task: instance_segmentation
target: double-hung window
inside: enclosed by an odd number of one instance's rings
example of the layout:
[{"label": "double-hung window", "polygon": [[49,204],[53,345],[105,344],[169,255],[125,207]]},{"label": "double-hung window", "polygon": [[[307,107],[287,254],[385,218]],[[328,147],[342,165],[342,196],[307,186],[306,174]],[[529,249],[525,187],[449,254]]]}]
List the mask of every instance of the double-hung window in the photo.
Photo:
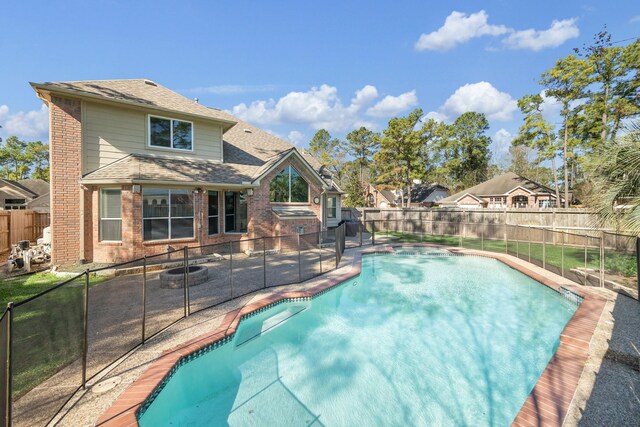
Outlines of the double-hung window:
[{"label": "double-hung window", "polygon": [[330,219],[336,219],[337,217],[337,197],[333,196],[334,197],[328,197],[327,200],[327,218]]},{"label": "double-hung window", "polygon": [[309,203],[309,185],[302,177],[297,170],[290,166],[286,166],[282,171],[273,178],[270,184],[270,202],[281,203]]},{"label": "double-hung window", "polygon": [[100,241],[122,241],[122,214],[121,193],[121,189],[117,188],[102,188],[100,191],[99,209],[100,213],[100,226],[99,235]]},{"label": "double-hung window", "polygon": [[190,238],[194,237],[194,203],[192,194],[190,190],[146,188],[143,191],[143,237],[144,241],[171,239]]},{"label": "double-hung window", "polygon": [[166,118],[153,116],[149,116],[149,147],[164,148],[189,151],[193,151],[193,123],[191,122]]},{"label": "double-hung window", "polygon": [[219,212],[218,191],[208,191],[208,235],[214,235],[219,233]]}]

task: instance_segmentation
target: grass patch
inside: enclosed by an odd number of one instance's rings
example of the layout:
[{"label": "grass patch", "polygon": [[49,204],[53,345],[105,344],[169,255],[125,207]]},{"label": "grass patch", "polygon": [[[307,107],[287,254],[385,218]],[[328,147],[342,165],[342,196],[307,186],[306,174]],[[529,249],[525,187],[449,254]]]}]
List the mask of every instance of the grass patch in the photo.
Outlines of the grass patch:
[{"label": "grass patch", "polygon": [[[397,237],[397,242],[408,243],[416,243],[423,242],[474,249],[483,249],[488,251],[517,254],[522,258],[527,260],[530,251],[531,261],[536,260],[542,263],[543,257],[543,250],[546,264],[561,270],[563,265],[563,257],[565,271],[585,267],[585,247],[567,246],[549,244],[543,245],[539,243],[517,242],[513,241],[495,240],[472,238],[461,238],[457,236],[449,236],[405,233],[394,231],[377,231],[376,235],[383,236],[387,235]],[[635,255],[616,252],[609,250],[605,250],[605,271],[612,274],[618,274],[627,277],[635,277],[637,273],[637,267]],[[599,248],[587,247],[586,256],[586,267],[596,270],[600,270],[600,257]]]},{"label": "grass patch", "polygon": [[0,303],[4,308],[8,302],[18,303],[36,295],[66,280],[52,273],[34,273],[32,274],[0,279]]}]

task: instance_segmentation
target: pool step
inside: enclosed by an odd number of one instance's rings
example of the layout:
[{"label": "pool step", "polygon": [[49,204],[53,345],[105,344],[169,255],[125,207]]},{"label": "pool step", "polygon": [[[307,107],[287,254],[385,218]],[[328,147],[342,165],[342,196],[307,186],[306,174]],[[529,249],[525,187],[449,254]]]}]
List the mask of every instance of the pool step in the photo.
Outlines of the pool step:
[{"label": "pool step", "polygon": [[290,319],[310,307],[311,303],[306,304],[296,304],[288,307],[283,310],[276,313],[271,316],[264,319],[257,318],[249,319],[242,323],[236,337],[236,347],[239,347],[256,338],[284,324]]}]

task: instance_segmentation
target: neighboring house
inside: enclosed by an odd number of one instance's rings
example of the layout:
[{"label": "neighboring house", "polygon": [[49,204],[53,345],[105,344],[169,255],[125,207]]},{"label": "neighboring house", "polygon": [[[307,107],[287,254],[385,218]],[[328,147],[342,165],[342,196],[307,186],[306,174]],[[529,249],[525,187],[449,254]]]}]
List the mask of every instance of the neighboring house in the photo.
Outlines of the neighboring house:
[{"label": "neighboring house", "polygon": [[367,192],[366,196],[367,204],[370,207],[387,208],[396,206],[396,199],[397,197],[395,192],[391,190],[379,189],[370,183],[367,186]]},{"label": "neighboring house", "polygon": [[549,208],[558,206],[555,193],[552,189],[511,172],[506,173],[438,201],[439,206],[446,207],[477,208]]},{"label": "neighboring house", "polygon": [[431,207],[441,200],[449,196],[449,192],[447,188],[436,183],[428,185],[422,184],[418,185],[414,185],[411,191],[411,206]]},{"label": "neighboring house", "polygon": [[315,232],[338,224],[340,220],[340,190],[326,177],[319,173],[321,167],[313,157],[272,135],[237,119],[226,112],[201,105],[151,81],[141,79],[44,83],[30,83],[40,98],[48,105],[50,114],[51,197],[53,263],[70,263],[79,261],[116,262],[164,252],[168,249],[217,243],[248,238]]},{"label": "neighboring house", "polygon": [[0,209],[7,210],[23,209],[28,209],[40,212],[49,212],[49,183],[40,179],[28,179],[16,181],[7,179],[0,179]]}]

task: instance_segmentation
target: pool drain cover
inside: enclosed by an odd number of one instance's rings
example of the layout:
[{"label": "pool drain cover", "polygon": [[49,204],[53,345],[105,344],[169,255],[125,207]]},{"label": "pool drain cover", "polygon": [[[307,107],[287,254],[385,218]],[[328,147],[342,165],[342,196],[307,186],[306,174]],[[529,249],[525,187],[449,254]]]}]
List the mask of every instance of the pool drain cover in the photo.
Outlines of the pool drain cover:
[{"label": "pool drain cover", "polygon": [[103,393],[112,389],[116,386],[121,382],[121,377],[117,376],[105,380],[95,384],[91,389],[93,393],[97,393],[98,394]]}]

